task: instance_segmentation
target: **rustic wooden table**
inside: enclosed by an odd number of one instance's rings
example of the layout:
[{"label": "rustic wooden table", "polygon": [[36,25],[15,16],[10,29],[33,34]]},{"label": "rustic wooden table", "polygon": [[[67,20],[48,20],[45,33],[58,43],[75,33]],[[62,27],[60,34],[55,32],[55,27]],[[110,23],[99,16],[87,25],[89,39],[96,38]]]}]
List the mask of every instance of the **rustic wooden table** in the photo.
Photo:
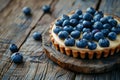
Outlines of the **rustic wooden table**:
[{"label": "rustic wooden table", "polygon": [[[50,23],[62,14],[66,14],[72,10],[79,8],[83,10],[91,6],[98,10],[102,10],[105,13],[116,15],[120,17],[120,9],[119,4],[120,6],[120,0],[0,0],[0,80],[23,80],[72,80],[120,80],[120,70],[112,70],[114,71],[98,74],[87,74],[77,73],[67,70],[64,69],[60,67],[49,59],[48,58],[43,51],[42,42],[33,40],[32,36],[33,32],[37,31],[42,32],[48,27],[49,27]],[[20,50],[19,51],[23,53],[24,57],[24,63],[17,65],[12,62],[11,63],[10,57],[11,53],[8,48],[11,42],[17,44]],[[29,6],[32,10],[32,17],[26,18],[28,17],[25,17],[21,10],[24,6]],[[44,4],[51,5],[51,13],[49,14],[44,14],[41,8]]]}]

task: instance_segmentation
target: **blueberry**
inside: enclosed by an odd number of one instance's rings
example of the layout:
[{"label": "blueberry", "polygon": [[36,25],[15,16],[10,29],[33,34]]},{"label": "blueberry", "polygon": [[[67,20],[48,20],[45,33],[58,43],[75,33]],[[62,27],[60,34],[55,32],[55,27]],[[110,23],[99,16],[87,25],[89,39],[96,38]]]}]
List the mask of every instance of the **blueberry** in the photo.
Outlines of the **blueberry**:
[{"label": "blueberry", "polygon": [[79,48],[87,48],[85,47],[89,44],[88,43],[86,39],[80,39],[82,40],[77,40],[76,42],[76,46]]},{"label": "blueberry", "polygon": [[79,18],[80,20],[83,19],[83,15],[79,15]]},{"label": "blueberry", "polygon": [[106,29],[111,29],[112,27],[110,24],[106,23],[107,24],[103,24],[103,28]]},{"label": "blueberry", "polygon": [[83,19],[89,21],[91,21],[93,18],[91,14],[89,13],[84,13],[83,15]]},{"label": "blueberry", "polygon": [[93,19],[95,20],[93,21],[101,21],[99,20],[103,17],[102,16],[98,14],[99,15],[95,15]]},{"label": "blueberry", "polygon": [[83,23],[84,20],[82,18],[80,21],[79,19],[79,23]]},{"label": "blueberry", "polygon": [[102,29],[101,31],[106,38],[109,32],[109,29]]},{"label": "blueberry", "polygon": [[108,19],[104,17],[99,20],[103,23],[103,24],[108,23]]},{"label": "blueberry", "polygon": [[42,36],[40,32],[34,32],[33,35],[34,40],[41,40]]},{"label": "blueberry", "polygon": [[83,25],[82,24],[78,24],[76,27],[77,30],[82,31],[83,27]]},{"label": "blueberry", "polygon": [[98,32],[94,34],[94,39],[97,41],[102,38],[104,38],[104,36],[102,32]]},{"label": "blueberry", "polygon": [[75,39],[71,38],[66,38],[64,41],[65,46],[74,46],[75,44]]},{"label": "blueberry", "polygon": [[83,26],[87,28],[90,28],[92,25],[93,24],[89,21],[84,20],[83,22]]},{"label": "blueberry", "polygon": [[53,29],[53,31],[56,35],[57,34],[61,31],[62,31],[62,28],[60,27],[55,27],[57,28]]},{"label": "blueberry", "polygon": [[95,29],[99,29],[99,30],[103,28],[103,24],[99,21],[98,21],[94,23],[93,28]]},{"label": "blueberry", "polygon": [[115,34],[119,34],[120,32],[120,28],[118,27],[112,27],[111,31],[117,33]]},{"label": "blueberry", "polygon": [[70,19],[75,19],[79,20],[79,15],[78,14],[74,14],[70,16]]},{"label": "blueberry", "polygon": [[12,53],[17,52],[18,52],[19,49],[18,48],[15,44],[10,44],[9,48]]},{"label": "blueberry", "polygon": [[60,31],[58,34],[58,36],[59,38],[65,40],[63,39],[68,38],[69,34],[67,31]]},{"label": "blueberry", "polygon": [[90,28],[83,28],[82,32],[84,33],[85,32],[90,32],[91,31]]},{"label": "blueberry", "polygon": [[93,50],[95,50],[97,48],[97,44],[94,42],[88,42],[88,49]]},{"label": "blueberry", "polygon": [[83,12],[79,9],[78,8],[75,12],[75,14],[81,15],[82,13]]},{"label": "blueberry", "polygon": [[80,36],[80,32],[77,30],[73,31],[72,31],[70,35],[72,35],[70,36],[76,39],[78,39]]},{"label": "blueberry", "polygon": [[22,10],[25,15],[31,15],[31,9],[28,7],[24,7]]},{"label": "blueberry", "polygon": [[98,32],[100,31],[97,29],[93,29],[92,32],[93,35]]},{"label": "blueberry", "polygon": [[69,20],[69,16],[64,14],[63,13],[62,18],[63,22],[65,20]]},{"label": "blueberry", "polygon": [[104,16],[102,11],[96,11],[94,15],[94,16],[97,15],[101,15],[103,17]]},{"label": "blueberry", "polygon": [[75,26],[79,23],[77,19],[71,19],[70,22],[71,26]]},{"label": "blueberry", "polygon": [[109,19],[113,19],[113,17],[111,16],[106,16],[105,19],[106,17],[109,21]]},{"label": "blueberry", "polygon": [[102,39],[100,39],[98,43],[99,43],[99,46],[104,47],[109,47],[110,43],[109,40],[108,40],[104,38]]},{"label": "blueberry", "polygon": [[95,22],[95,20],[91,20],[91,21],[92,26]]},{"label": "blueberry", "polygon": [[112,27],[116,27],[117,25],[117,21],[113,19],[109,19],[108,21],[109,23]]},{"label": "blueberry", "polygon": [[62,26],[63,21],[61,20],[57,20],[55,23],[56,26]]},{"label": "blueberry", "polygon": [[91,13],[89,14],[95,15],[93,14],[97,11],[92,7],[88,7],[90,8],[87,8],[86,12]]},{"label": "blueberry", "polygon": [[87,40],[92,40],[93,36],[94,35],[90,32],[84,32],[82,38],[86,39]]},{"label": "blueberry", "polygon": [[50,12],[51,7],[48,5],[44,5],[42,8],[42,10],[46,13]]},{"label": "blueberry", "polygon": [[22,63],[23,61],[23,57],[21,53],[15,52],[17,53],[13,53],[11,56],[11,60],[15,63]]},{"label": "blueberry", "polygon": [[73,31],[73,27],[71,26],[65,26],[63,29],[63,30],[69,32],[67,33],[71,33]]},{"label": "blueberry", "polygon": [[111,40],[116,40],[117,36],[118,35],[114,32],[110,32],[108,35],[108,38]]},{"label": "blueberry", "polygon": [[70,21],[68,20],[64,20],[63,24],[61,25],[64,26],[70,25]]}]

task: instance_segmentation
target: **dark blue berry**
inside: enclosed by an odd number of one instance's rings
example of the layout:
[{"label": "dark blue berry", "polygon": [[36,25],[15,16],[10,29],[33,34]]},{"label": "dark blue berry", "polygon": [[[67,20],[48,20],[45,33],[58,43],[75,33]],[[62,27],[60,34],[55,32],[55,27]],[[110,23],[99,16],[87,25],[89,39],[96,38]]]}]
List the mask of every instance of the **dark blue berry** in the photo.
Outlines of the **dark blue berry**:
[{"label": "dark blue berry", "polygon": [[102,38],[104,38],[104,36],[102,32],[98,32],[94,34],[94,39],[97,41]]},{"label": "dark blue berry", "polygon": [[75,19],[79,20],[79,15],[78,14],[74,14],[70,16],[70,19]]},{"label": "dark blue berry", "polygon": [[95,15],[93,14],[97,11],[92,7],[88,7],[90,8],[87,8],[86,12],[91,13],[89,14]]},{"label": "dark blue berry", "polygon": [[83,12],[79,9],[78,8],[75,12],[75,14],[81,15],[82,13]]},{"label": "dark blue berry", "polygon": [[103,24],[99,21],[98,21],[94,23],[93,28],[96,29],[100,29],[98,30],[103,29]]},{"label": "dark blue berry", "polygon": [[64,40],[64,39],[69,37],[69,33],[66,31],[60,31],[58,34],[58,36],[59,38]]},{"label": "dark blue berry", "polygon": [[41,40],[42,36],[40,32],[34,32],[33,35],[34,40]]},{"label": "dark blue berry", "polygon": [[90,28],[83,28],[82,32],[84,33],[85,32],[90,32],[91,31]]},{"label": "dark blue berry", "polygon": [[111,40],[116,40],[117,36],[118,35],[114,32],[110,32],[108,35],[108,38]]},{"label": "dark blue berry", "polygon": [[73,31],[73,27],[71,26],[65,26],[63,29],[63,30],[69,32],[67,33],[71,33]]},{"label": "dark blue berry", "polygon": [[95,20],[93,21],[101,21],[99,20],[103,17],[102,16],[98,14],[99,15],[95,15],[93,19]]},{"label": "dark blue berry", "polygon": [[101,15],[103,17],[104,16],[102,11],[96,11],[94,15],[94,16],[97,15]]},{"label": "dark blue berry", "polygon": [[31,9],[28,7],[24,7],[22,10],[25,15],[31,15]]},{"label": "dark blue berry", "polygon": [[83,25],[82,24],[78,24],[76,27],[77,30],[82,31],[83,27]]},{"label": "dark blue berry", "polygon": [[82,19],[78,21],[80,22],[78,23],[81,23],[82,24],[84,20]]},{"label": "dark blue berry", "polygon": [[99,43],[99,46],[104,47],[109,47],[110,43],[108,39],[104,38],[100,39],[98,43]]},{"label": "dark blue berry", "polygon": [[103,23],[103,24],[108,23],[108,19],[104,17],[99,20]]},{"label": "dark blue berry", "polygon": [[109,32],[109,29],[102,29],[101,31],[106,38]]},{"label": "dark blue berry", "polygon": [[117,25],[117,21],[113,19],[109,19],[108,21],[109,23],[112,27],[116,27]]},{"label": "dark blue berry", "polygon": [[120,32],[120,28],[118,27],[112,27],[111,31],[117,33],[115,34],[119,34]]},{"label": "dark blue berry", "polygon": [[113,19],[113,17],[111,16],[106,16],[105,19],[106,17],[109,21],[109,19]]},{"label": "dark blue berry", "polygon": [[63,13],[62,18],[63,22],[65,20],[69,20],[69,16],[64,14]]},{"label": "dark blue berry", "polygon": [[46,13],[50,12],[51,7],[48,5],[44,5],[42,8],[42,10]]},{"label": "dark blue berry", "polygon": [[86,39],[87,40],[92,40],[93,36],[94,35],[90,32],[84,32],[82,38]]},{"label": "dark blue berry", "polygon": [[65,46],[74,46],[75,44],[75,39],[73,38],[66,38],[64,41]]},{"label": "dark blue berry", "polygon": [[61,31],[62,31],[62,28],[60,27],[55,27],[57,28],[53,29],[53,31],[56,35],[57,34]]},{"label": "dark blue berry", "polygon": [[80,36],[80,32],[77,30],[73,31],[72,31],[70,35],[72,35],[70,36],[76,39],[78,39]]},{"label": "dark blue berry", "polygon": [[89,13],[84,13],[83,15],[83,19],[89,21],[91,21],[93,18],[91,14]]},{"label": "dark blue berry", "polygon": [[17,64],[18,63],[22,63],[23,61],[23,57],[21,53],[15,52],[17,53],[13,53],[11,56],[11,60],[15,63]]},{"label": "dark blue berry", "polygon": [[97,29],[93,29],[92,32],[93,35],[98,32],[100,31]]},{"label": "dark blue berry", "polygon": [[79,18],[80,20],[83,19],[83,15],[79,15]]},{"label": "dark blue berry", "polygon": [[82,40],[77,40],[76,42],[76,46],[79,48],[87,48],[85,47],[89,44],[88,43],[86,39],[80,39]]},{"label": "dark blue berry", "polygon": [[77,19],[71,19],[70,22],[71,26],[75,26],[79,23]]},{"label": "dark blue berry", "polygon": [[64,26],[70,25],[70,21],[68,20],[64,20],[63,24],[61,25]]},{"label": "dark blue berry", "polygon": [[110,24],[106,23],[107,24],[103,24],[103,28],[105,29],[109,29],[109,31],[112,27]]},{"label": "dark blue berry", "polygon": [[83,26],[87,28],[88,28],[92,27],[92,23],[89,21],[84,20],[83,22]]},{"label": "dark blue berry", "polygon": [[63,21],[61,20],[57,20],[55,23],[56,26],[62,26]]},{"label": "dark blue berry", "polygon": [[94,42],[88,42],[88,49],[93,50],[95,50],[97,48],[97,44]]},{"label": "dark blue berry", "polygon": [[10,44],[9,48],[12,53],[17,52],[18,52],[19,49],[18,48],[15,44]]}]

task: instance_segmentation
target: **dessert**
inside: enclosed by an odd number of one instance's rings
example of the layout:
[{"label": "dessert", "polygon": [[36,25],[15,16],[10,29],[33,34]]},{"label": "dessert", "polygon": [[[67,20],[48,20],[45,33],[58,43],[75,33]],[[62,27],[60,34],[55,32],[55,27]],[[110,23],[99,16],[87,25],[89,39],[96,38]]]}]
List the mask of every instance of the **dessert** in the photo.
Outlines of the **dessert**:
[{"label": "dessert", "polygon": [[118,17],[114,17],[107,15],[103,14],[103,12],[101,11],[96,11],[94,8],[90,7],[84,13],[79,9],[70,13],[71,14],[65,15],[65,14],[61,17],[56,20],[56,21],[51,24],[50,29],[50,38],[52,43],[56,50],[60,51],[60,52],[69,56],[78,57],[83,59],[87,57],[90,59],[96,58],[99,59],[103,56],[103,57],[107,57],[110,55],[114,55],[112,54],[116,53],[120,51],[120,24],[119,19]]}]

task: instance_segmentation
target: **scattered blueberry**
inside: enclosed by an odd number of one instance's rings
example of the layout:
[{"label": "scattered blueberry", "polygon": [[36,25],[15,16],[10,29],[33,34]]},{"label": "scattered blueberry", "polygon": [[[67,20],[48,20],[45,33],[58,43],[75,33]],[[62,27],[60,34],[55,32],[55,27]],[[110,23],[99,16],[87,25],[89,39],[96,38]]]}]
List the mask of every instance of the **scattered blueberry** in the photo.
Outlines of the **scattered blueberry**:
[{"label": "scattered blueberry", "polygon": [[70,25],[70,21],[68,20],[64,20],[63,24],[61,25],[64,26]]},{"label": "scattered blueberry", "polygon": [[61,30],[62,32],[62,28],[57,26],[54,30],[53,28],[53,32],[56,34],[58,34]]},{"label": "scattered blueberry", "polygon": [[97,48],[97,44],[94,42],[88,42],[88,49],[93,50]]},{"label": "scattered blueberry", "polygon": [[82,38],[86,39],[87,40],[92,40],[93,36],[94,35],[90,32],[84,32],[82,36]]},{"label": "scattered blueberry", "polygon": [[24,7],[22,10],[25,15],[31,15],[31,9],[28,7]]},{"label": "scattered blueberry", "polygon": [[94,15],[94,14],[96,11],[94,8],[90,7],[88,8],[87,8],[86,12],[90,13],[90,14]]},{"label": "scattered blueberry", "polygon": [[107,24],[103,24],[103,28],[105,29],[109,29],[109,31],[112,27],[110,24],[106,23]]},{"label": "scattered blueberry", "polygon": [[83,27],[83,25],[82,24],[78,24],[76,27],[77,30],[82,31]]},{"label": "scattered blueberry", "polygon": [[41,40],[42,36],[40,32],[34,32],[33,35],[34,40]]},{"label": "scattered blueberry", "polygon": [[75,19],[79,20],[79,15],[78,14],[74,14],[70,16],[70,19]]},{"label": "scattered blueberry", "polygon": [[19,49],[18,48],[15,44],[10,44],[9,48],[12,53],[17,52],[18,52]]},{"label": "scattered blueberry", "polygon": [[71,18],[70,23],[72,26],[76,26],[78,24],[78,20],[76,19],[72,19]]},{"label": "scattered blueberry", "polygon": [[75,14],[81,15],[82,13],[83,12],[79,9],[78,8],[75,12]]},{"label": "scattered blueberry", "polygon": [[80,39],[82,40],[77,40],[76,42],[76,46],[79,48],[87,48],[85,47],[89,44],[88,43],[86,39]]},{"label": "scattered blueberry", "polygon": [[84,13],[83,15],[83,19],[89,21],[91,21],[93,18],[91,14],[89,13]]},{"label": "scattered blueberry", "polygon": [[18,63],[22,63],[23,61],[23,57],[21,53],[17,52],[15,54],[14,52],[11,56],[11,60],[15,63],[17,64]]},{"label": "scattered blueberry", "polygon": [[90,28],[83,28],[82,32],[84,33],[85,32],[90,32],[91,31]]},{"label": "scattered blueberry", "polygon": [[88,28],[92,27],[92,23],[89,21],[84,20],[83,22],[83,26],[87,28]]},{"label": "scattered blueberry", "polygon": [[106,38],[109,32],[110,32],[109,29],[102,29],[101,31]]},{"label": "scattered blueberry", "polygon": [[104,17],[103,16],[100,20],[103,24],[108,23],[108,19]]},{"label": "scattered blueberry", "polygon": [[97,41],[102,38],[104,38],[104,36],[102,32],[98,32],[94,34],[94,39]]},{"label": "scattered blueberry", "polygon": [[62,26],[63,21],[61,20],[57,20],[55,23],[56,26]]},{"label": "scattered blueberry", "polygon": [[48,5],[44,5],[42,8],[42,10],[46,13],[50,12],[51,7]]},{"label": "scattered blueberry", "polygon": [[74,46],[75,44],[75,39],[71,38],[66,38],[64,42],[65,45],[68,46]]},{"label": "scattered blueberry", "polygon": [[63,29],[63,30],[69,32],[67,33],[71,33],[73,31],[73,27],[71,26],[65,26]]},{"label": "scattered blueberry", "polygon": [[69,34],[67,31],[61,31],[58,33],[58,37],[61,39],[63,39],[68,38]]},{"label": "scattered blueberry", "polygon": [[109,19],[108,21],[109,23],[112,27],[116,27],[117,25],[117,21],[113,19]]},{"label": "scattered blueberry", "polygon": [[116,40],[117,36],[118,35],[114,32],[110,32],[108,35],[108,38],[111,40]]},{"label": "scattered blueberry", "polygon": [[73,31],[72,31],[70,35],[72,35],[70,36],[76,39],[80,37],[80,32],[77,30]]},{"label": "scattered blueberry", "polygon": [[103,38],[98,41],[100,42],[98,42],[101,47],[109,47],[110,43],[108,39],[104,38]]},{"label": "scattered blueberry", "polygon": [[98,21],[94,23],[93,28],[96,29],[100,29],[98,30],[103,29],[103,24],[99,21]]}]

